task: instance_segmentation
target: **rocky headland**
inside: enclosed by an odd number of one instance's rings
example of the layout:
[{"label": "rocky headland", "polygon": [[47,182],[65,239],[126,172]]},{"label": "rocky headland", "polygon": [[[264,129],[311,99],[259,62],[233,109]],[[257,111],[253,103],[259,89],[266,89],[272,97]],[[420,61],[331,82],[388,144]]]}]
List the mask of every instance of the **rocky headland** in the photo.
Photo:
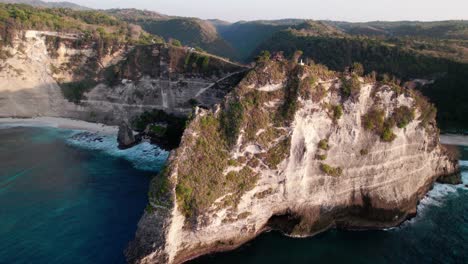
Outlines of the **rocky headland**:
[{"label": "rocky headland", "polygon": [[165,170],[151,182],[149,196],[149,204],[139,224],[135,239],[125,253],[130,263],[180,263],[204,254],[236,248],[267,230],[277,229],[288,235],[299,237],[310,236],[332,227],[360,229],[392,227],[415,215],[417,205],[437,179],[459,173],[457,158],[439,143],[439,131],[435,122],[435,108],[416,91],[403,88],[392,82],[377,82],[373,76],[360,76],[359,68],[347,73],[332,72],[319,65],[302,65],[293,60],[259,58],[258,63],[222,102],[211,110],[199,109],[184,133],[180,147],[172,152]]}]

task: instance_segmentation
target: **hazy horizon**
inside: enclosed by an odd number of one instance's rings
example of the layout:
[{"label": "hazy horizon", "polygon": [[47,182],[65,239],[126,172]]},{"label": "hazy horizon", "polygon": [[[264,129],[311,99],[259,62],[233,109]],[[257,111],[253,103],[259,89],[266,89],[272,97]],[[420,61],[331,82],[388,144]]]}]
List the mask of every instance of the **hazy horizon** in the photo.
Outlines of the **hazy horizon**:
[{"label": "hazy horizon", "polygon": [[[356,22],[377,21],[429,21],[452,20],[468,20],[468,1],[460,0],[448,0],[444,1],[434,0],[413,0],[409,1],[397,0],[381,0],[377,1],[367,0],[356,0],[352,1],[338,0],[329,0],[325,2],[318,0],[292,0],[284,1],[252,0],[239,0],[232,2],[222,2],[218,0],[199,0],[195,1],[185,0],[165,0],[161,1],[141,0],[101,0],[97,2],[93,0],[69,0],[67,1],[97,9],[124,8],[133,8],[150,10],[169,15],[178,16],[197,17],[205,19],[219,19],[234,22],[242,20],[264,20],[296,18],[301,19],[328,20]],[[47,0],[51,2],[59,2],[62,0]]]}]

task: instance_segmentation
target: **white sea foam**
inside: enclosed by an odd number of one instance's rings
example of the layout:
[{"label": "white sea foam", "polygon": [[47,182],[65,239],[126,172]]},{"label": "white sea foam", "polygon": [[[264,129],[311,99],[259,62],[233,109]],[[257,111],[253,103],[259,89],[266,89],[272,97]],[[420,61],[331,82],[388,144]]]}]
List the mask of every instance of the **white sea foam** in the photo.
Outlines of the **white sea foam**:
[{"label": "white sea foam", "polygon": [[[463,184],[456,185],[442,184],[436,183],[433,189],[429,191],[425,197],[421,200],[417,208],[417,216],[402,224],[401,229],[408,225],[414,224],[424,218],[426,213],[433,207],[440,207],[445,206],[445,202],[449,199],[454,197],[458,195],[458,191],[462,189],[466,191],[468,188],[464,185],[468,184],[468,171],[463,171],[461,172]],[[460,161],[460,166],[468,166],[468,161],[464,160]],[[391,228],[391,230],[396,228]]]},{"label": "white sea foam", "polygon": [[113,156],[123,158],[129,161],[138,169],[150,171],[159,171],[164,163],[166,162],[169,152],[163,150],[157,146],[153,145],[148,142],[143,142],[129,149],[122,150],[118,148],[117,139],[115,135],[103,135],[98,133],[94,133],[82,131],[75,131],[66,141],[71,145],[88,149],[102,151]]},{"label": "white sea foam", "polygon": [[129,149],[123,150],[118,149],[117,136],[116,136],[118,129],[114,126],[106,126],[102,124],[93,123],[77,120],[63,118],[45,117],[40,117],[28,119],[0,118],[0,129],[4,129],[16,127],[49,127],[71,131],[71,136],[67,133],[65,140],[71,145],[88,149],[102,151],[113,156],[123,158],[129,161],[138,169],[150,171],[158,171],[167,159],[169,152],[163,150],[157,146],[146,142],[140,144]]}]

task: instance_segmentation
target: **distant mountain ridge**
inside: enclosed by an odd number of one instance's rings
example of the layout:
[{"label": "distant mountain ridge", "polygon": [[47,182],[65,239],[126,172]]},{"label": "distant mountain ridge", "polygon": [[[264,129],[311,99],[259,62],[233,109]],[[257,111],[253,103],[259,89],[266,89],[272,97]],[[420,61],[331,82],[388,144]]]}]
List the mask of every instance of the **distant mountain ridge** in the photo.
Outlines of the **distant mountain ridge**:
[{"label": "distant mountain ridge", "polygon": [[83,6],[70,2],[65,1],[63,2],[49,2],[38,0],[0,0],[0,3],[4,3],[25,4],[37,7],[58,8],[68,8],[76,10],[90,10],[92,9],[84,6]]},{"label": "distant mountain ridge", "polygon": [[127,22],[140,25],[145,31],[162,37],[167,40],[172,39],[176,39],[180,41],[185,45],[194,47],[198,47],[209,52],[236,60],[240,59],[235,49],[225,40],[219,34],[216,25],[220,26],[222,22],[205,20],[197,18],[180,17],[164,15],[154,11],[131,9],[110,9],[105,12]]}]

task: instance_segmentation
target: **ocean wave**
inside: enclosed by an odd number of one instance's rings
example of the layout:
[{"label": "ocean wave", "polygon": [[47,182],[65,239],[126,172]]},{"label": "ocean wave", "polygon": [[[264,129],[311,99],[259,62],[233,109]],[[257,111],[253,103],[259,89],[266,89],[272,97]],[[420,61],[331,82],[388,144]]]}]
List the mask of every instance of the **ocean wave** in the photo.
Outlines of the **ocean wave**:
[{"label": "ocean wave", "polygon": [[114,135],[103,135],[96,133],[81,131],[74,131],[71,136],[66,138],[66,142],[74,146],[92,150],[97,150],[105,152],[105,153],[116,157],[123,158],[131,162],[135,168],[147,171],[159,171],[168,158],[169,152],[163,150],[157,146],[153,145],[148,142],[143,142],[129,149],[122,150],[118,148],[117,137]]},{"label": "ocean wave", "polygon": [[416,217],[404,222],[400,227],[385,229],[389,231],[405,227],[416,223],[425,217],[426,213],[432,208],[445,206],[445,202],[449,199],[453,198],[458,196],[460,190],[468,190],[468,188],[464,185],[468,184],[468,170],[465,168],[468,167],[468,160],[460,160],[459,162],[462,170],[461,175],[463,184],[454,185],[435,183],[433,189],[429,191],[426,195],[420,202],[417,207],[417,213]]}]

